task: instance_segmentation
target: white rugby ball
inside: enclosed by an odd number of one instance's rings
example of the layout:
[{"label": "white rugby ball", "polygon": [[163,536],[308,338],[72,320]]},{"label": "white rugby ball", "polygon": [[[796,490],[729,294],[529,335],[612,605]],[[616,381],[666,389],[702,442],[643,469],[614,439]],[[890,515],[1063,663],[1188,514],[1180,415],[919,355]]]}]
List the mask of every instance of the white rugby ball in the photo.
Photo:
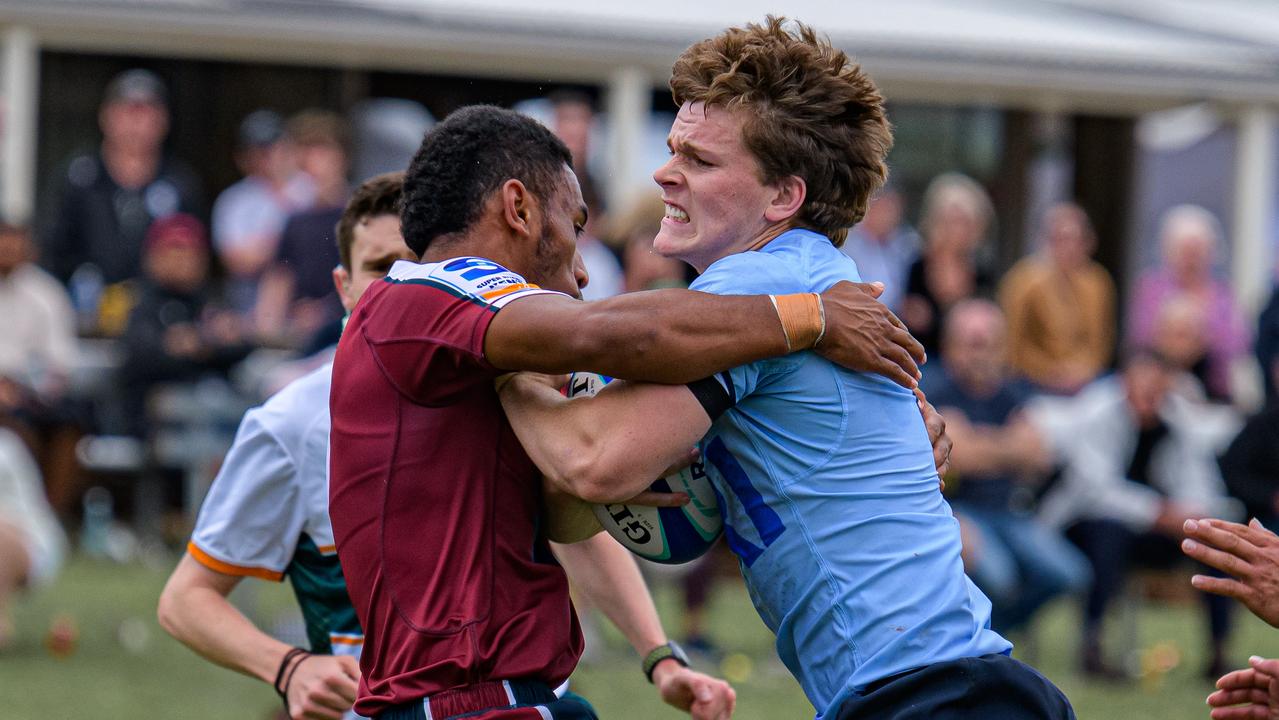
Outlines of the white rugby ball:
[{"label": "white rugby ball", "polygon": [[[657,508],[624,503],[594,505],[594,513],[605,530],[632,553],[654,562],[669,564],[685,563],[703,555],[723,534],[723,521],[716,492],[700,461],[687,468],[655,481],[649,488],[657,492],[685,492],[691,501],[680,508]],[[565,393],[568,397],[593,395],[613,379],[595,373],[580,372],[571,374]]]}]

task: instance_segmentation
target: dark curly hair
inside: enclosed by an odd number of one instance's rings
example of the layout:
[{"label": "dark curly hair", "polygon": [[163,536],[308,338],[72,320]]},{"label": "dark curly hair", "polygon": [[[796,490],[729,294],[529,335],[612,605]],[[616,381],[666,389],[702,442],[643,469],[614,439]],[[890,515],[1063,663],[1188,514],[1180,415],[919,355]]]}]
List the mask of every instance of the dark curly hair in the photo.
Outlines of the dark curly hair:
[{"label": "dark curly hair", "polygon": [[763,23],[734,28],[690,46],[674,63],[670,85],[677,106],[691,101],[744,111],[743,142],[760,165],[762,182],[769,184],[791,175],[804,179],[808,192],[797,218],[798,224],[829,236],[837,246],[842,244],[849,228],[864,217],[870,196],[887,178],[886,156],[892,145],[891,128],[885,114],[882,97],[872,80],[841,51],[800,22],[793,33],[785,27],[786,19],[769,15]]},{"label": "dark curly hair", "polygon": [[441,236],[462,232],[477,220],[488,197],[509,179],[518,179],[545,202],[562,184],[563,167],[573,164],[569,150],[549,129],[531,118],[498,107],[481,105],[461,108],[427,133],[405,175],[400,227],[407,246],[420,256],[431,243]]}]

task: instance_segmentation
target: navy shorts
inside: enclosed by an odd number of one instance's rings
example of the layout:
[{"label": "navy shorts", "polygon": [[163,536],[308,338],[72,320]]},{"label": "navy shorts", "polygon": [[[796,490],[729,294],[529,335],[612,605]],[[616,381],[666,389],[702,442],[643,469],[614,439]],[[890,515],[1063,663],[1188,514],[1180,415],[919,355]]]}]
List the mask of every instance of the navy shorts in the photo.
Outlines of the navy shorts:
[{"label": "navy shorts", "polygon": [[1076,720],[1070,702],[1059,689],[1033,668],[1002,654],[990,655],[938,663],[872,683],[862,694],[852,696],[842,704],[835,720],[989,720]]},{"label": "navy shorts", "polygon": [[392,708],[377,715],[378,720],[599,720],[594,710],[586,699],[569,691],[559,698],[547,685],[533,681],[500,683],[505,686],[502,699],[484,700],[485,691],[473,692],[463,689],[436,696],[433,701],[417,701]]}]

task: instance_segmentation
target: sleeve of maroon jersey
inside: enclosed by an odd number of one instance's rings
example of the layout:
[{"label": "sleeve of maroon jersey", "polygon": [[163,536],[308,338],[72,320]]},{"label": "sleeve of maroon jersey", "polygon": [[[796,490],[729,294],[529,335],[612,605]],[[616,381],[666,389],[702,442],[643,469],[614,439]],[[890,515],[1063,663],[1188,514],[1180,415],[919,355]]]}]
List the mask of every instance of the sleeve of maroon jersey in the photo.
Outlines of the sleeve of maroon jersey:
[{"label": "sleeve of maroon jersey", "polygon": [[388,286],[381,294],[378,311],[367,314],[361,330],[387,378],[406,396],[422,404],[448,402],[452,397],[479,382],[487,382],[500,373],[484,357],[483,346],[486,329],[498,310],[513,300],[530,295],[550,292],[525,281],[522,277],[490,261],[478,258],[460,258],[439,263],[425,264],[398,263],[387,277]]}]

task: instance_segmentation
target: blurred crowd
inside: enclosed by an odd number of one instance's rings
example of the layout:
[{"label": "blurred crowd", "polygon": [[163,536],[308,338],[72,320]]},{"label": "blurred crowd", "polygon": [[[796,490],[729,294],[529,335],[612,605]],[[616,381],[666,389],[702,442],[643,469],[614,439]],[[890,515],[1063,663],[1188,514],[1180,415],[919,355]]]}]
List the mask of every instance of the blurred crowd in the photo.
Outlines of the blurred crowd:
[{"label": "blurred crowd", "polygon": [[[885,283],[883,297],[929,352],[922,388],[946,418],[956,446],[946,489],[964,533],[967,571],[994,603],[996,630],[1018,632],[1048,600],[1078,595],[1084,616],[1080,660],[1084,671],[1114,678],[1123,674],[1102,646],[1102,620],[1137,568],[1176,566],[1185,519],[1254,517],[1279,530],[1279,290],[1258,318],[1244,316],[1218,265],[1227,239],[1217,218],[1199,206],[1167,209],[1159,226],[1160,262],[1140,274],[1123,309],[1111,274],[1092,258],[1097,240],[1085,210],[1071,203],[1056,204],[1040,217],[1036,248],[1001,275],[982,261],[992,240],[993,207],[981,184],[962,174],[936,176],[914,209],[899,187],[884,187],[843,246],[866,280]],[[119,548],[102,524],[127,514],[136,532],[180,540],[243,410],[327,357],[342,330],[342,311],[334,286],[336,224],[354,181],[349,120],[330,111],[308,110],[286,118],[267,108],[243,117],[233,155],[243,178],[213,196],[205,193],[188,167],[164,151],[170,121],[166,87],[148,71],[132,70],[117,76],[105,90],[99,114],[101,139],[95,151],[66,160],[46,227],[0,224],[0,313],[9,328],[0,349],[0,646],[7,633],[3,604],[12,586],[50,576],[64,550],[61,527],[77,528],[82,548],[108,554]],[[562,92],[550,97],[547,121],[571,149],[591,221],[578,245],[590,276],[586,298],[688,284],[690,270],[651,251],[665,209],[655,187],[623,207],[605,207],[587,163],[594,119],[590,97]],[[713,556],[684,576],[685,632],[694,650],[716,652],[702,619],[721,560]],[[1213,679],[1229,664],[1223,655],[1230,626],[1230,601],[1203,597]],[[1240,368],[1254,362],[1263,370],[1266,407],[1250,417],[1238,407]],[[24,574],[5,566],[5,542],[24,542],[32,559]],[[11,525],[28,528],[26,540],[9,538]]]}]

